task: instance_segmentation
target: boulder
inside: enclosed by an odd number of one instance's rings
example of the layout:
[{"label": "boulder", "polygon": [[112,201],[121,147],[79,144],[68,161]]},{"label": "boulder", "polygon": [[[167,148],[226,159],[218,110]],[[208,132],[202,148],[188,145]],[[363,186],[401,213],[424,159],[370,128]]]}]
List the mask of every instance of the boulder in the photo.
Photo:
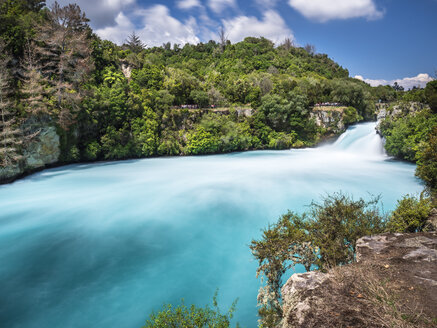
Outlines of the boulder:
[{"label": "boulder", "polygon": [[437,232],[412,234],[385,234],[361,238],[357,241],[356,252],[357,263],[331,269],[327,273],[313,272],[293,275],[282,288],[283,306],[283,319],[281,324],[282,328],[303,327],[434,327],[437,316]]}]

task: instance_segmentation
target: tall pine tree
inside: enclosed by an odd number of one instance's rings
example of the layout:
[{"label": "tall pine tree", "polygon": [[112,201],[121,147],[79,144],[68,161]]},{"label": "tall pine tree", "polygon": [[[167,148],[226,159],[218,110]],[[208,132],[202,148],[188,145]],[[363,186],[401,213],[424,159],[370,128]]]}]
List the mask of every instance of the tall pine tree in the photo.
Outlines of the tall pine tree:
[{"label": "tall pine tree", "polygon": [[0,68],[0,166],[5,167],[16,164],[22,157],[20,154],[20,147],[22,143],[22,135],[18,125],[14,108],[13,103],[10,99],[10,79],[7,67],[10,57],[4,53],[5,48],[3,43],[0,43]]},{"label": "tall pine tree", "polygon": [[131,50],[132,52],[137,53],[141,52],[146,46],[141,40],[138,35],[137,36],[134,30],[132,33],[132,34],[129,35],[126,41],[127,48]]}]

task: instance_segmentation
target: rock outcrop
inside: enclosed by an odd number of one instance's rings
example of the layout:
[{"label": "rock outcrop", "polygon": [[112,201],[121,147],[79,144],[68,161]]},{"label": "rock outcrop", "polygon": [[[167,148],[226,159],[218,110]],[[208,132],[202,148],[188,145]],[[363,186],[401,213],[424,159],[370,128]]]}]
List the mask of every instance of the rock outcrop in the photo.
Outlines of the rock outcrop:
[{"label": "rock outcrop", "polygon": [[[428,105],[416,102],[399,102],[401,103],[389,104],[384,104],[386,103],[376,105],[376,109],[377,121],[380,122],[385,118],[389,118],[393,119],[410,114],[413,114],[424,109],[429,107]],[[378,123],[376,128],[377,132],[382,135],[380,128]]]},{"label": "rock outcrop", "polygon": [[55,127],[47,125],[40,125],[39,129],[33,128],[38,131],[37,135],[28,142],[24,143],[23,156],[23,160],[16,164],[16,165],[4,167],[0,167],[0,183],[9,182],[26,173],[35,171],[45,167],[51,164],[57,163],[60,155],[60,138],[56,131]]},{"label": "rock outcrop", "polygon": [[426,227],[424,228],[428,231],[437,231],[437,208],[433,208],[426,222]]},{"label": "rock outcrop", "polygon": [[346,107],[317,107],[319,108],[314,108],[310,115],[311,118],[315,120],[316,125],[325,129],[335,134],[337,134],[341,132],[345,129],[345,125],[343,121],[343,112]]},{"label": "rock outcrop", "polygon": [[314,272],[293,275],[282,288],[283,302],[283,328],[302,327],[437,327],[437,232],[412,234],[386,234],[370,237],[364,237],[358,240],[356,249],[357,253],[357,263],[335,268],[326,273]]}]

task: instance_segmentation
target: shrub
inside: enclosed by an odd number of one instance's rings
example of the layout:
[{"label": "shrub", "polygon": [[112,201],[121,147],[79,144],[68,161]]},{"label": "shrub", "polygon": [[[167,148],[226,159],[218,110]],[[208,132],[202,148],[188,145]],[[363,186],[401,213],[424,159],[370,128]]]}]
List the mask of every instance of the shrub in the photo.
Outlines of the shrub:
[{"label": "shrub", "polygon": [[418,198],[406,194],[402,199],[398,201],[396,209],[391,215],[388,222],[388,230],[392,232],[420,232],[425,228],[426,222],[432,208],[430,198],[423,197],[422,195]]},{"label": "shrub", "polygon": [[416,155],[417,162],[416,175],[424,181],[428,189],[435,200],[437,192],[437,124],[429,135],[427,142],[425,142]]},{"label": "shrub", "polygon": [[143,328],[220,328],[226,328],[230,327],[230,322],[235,311],[237,300],[234,302],[229,310],[226,314],[221,314],[217,302],[217,291],[213,298],[213,308],[210,308],[208,305],[203,308],[196,307],[194,304],[188,307],[182,302],[182,304],[175,307],[169,304],[163,306],[162,310],[157,313],[152,313],[146,322],[145,326]]}]

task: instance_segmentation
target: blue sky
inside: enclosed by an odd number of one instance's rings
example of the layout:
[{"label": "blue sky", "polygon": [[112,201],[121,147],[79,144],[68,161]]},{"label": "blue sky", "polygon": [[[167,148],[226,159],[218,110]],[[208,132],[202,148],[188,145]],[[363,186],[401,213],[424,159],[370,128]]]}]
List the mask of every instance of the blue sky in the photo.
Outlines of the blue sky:
[{"label": "blue sky", "polygon": [[[288,37],[293,39],[297,45],[314,44],[318,53],[326,53],[349,71],[352,77],[356,76],[373,85],[398,82],[407,87],[420,84],[422,86],[437,74],[437,0],[93,0],[79,0],[74,2],[79,4],[91,20],[91,25],[99,36],[121,44],[134,29],[147,45],[152,46],[168,42],[181,44],[203,42],[213,39],[218,40],[217,33],[222,26],[231,42],[241,41],[245,36],[265,36],[278,44]],[[74,1],[58,0],[62,5]],[[48,5],[55,1],[47,0]]]}]

